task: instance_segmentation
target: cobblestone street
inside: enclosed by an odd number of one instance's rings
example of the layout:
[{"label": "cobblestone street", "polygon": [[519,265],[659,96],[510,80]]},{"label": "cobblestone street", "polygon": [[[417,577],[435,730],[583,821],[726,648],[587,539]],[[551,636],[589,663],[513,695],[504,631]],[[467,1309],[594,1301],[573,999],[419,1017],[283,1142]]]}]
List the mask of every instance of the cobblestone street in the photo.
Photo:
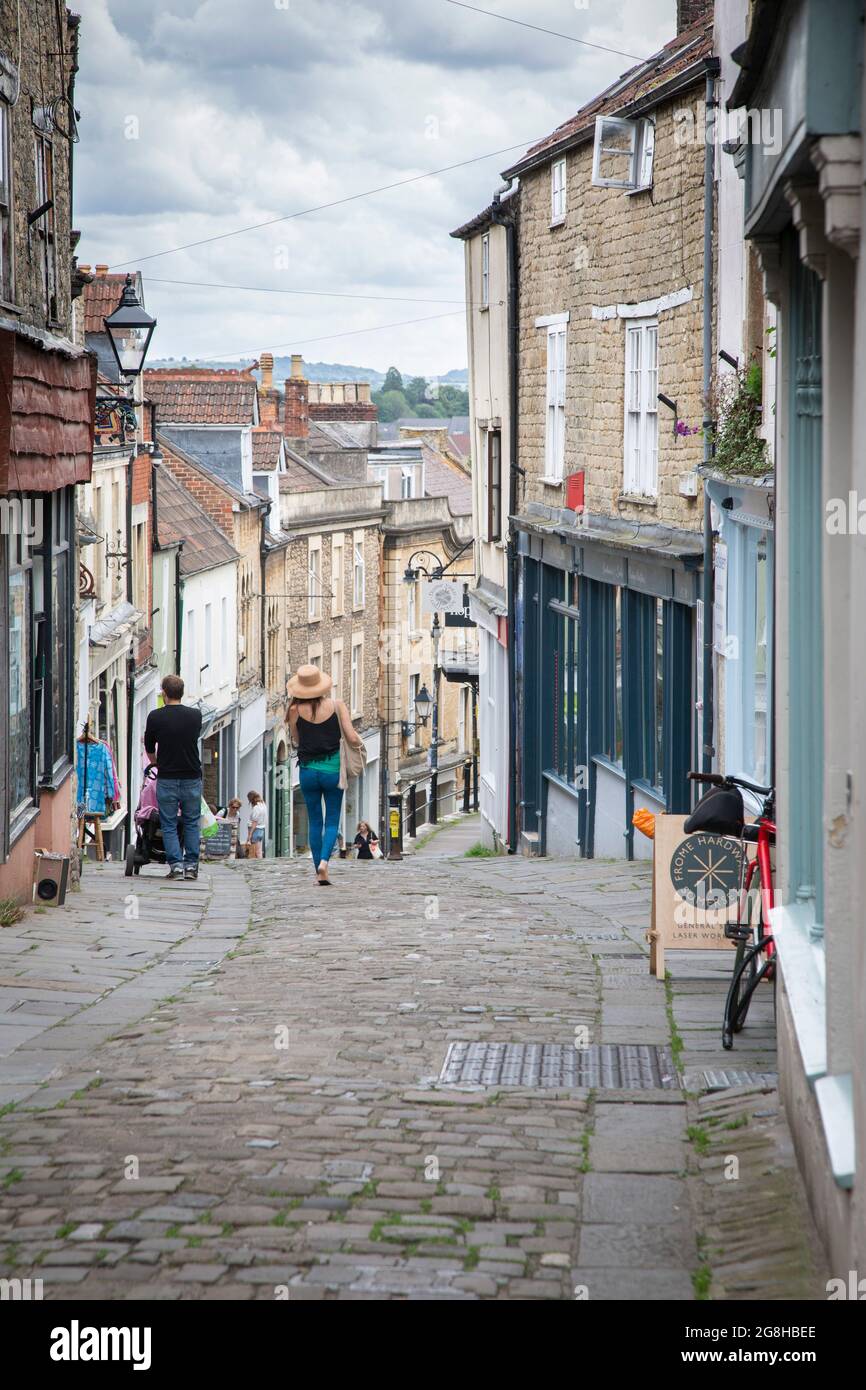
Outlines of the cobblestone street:
[{"label": "cobblestone street", "polygon": [[[0,1111],[0,1274],[42,1278],[45,1298],[269,1299],[689,1299],[707,1296],[715,1266],[724,1267],[726,1223],[743,1219],[744,1184],[718,1182],[724,1154],[742,1151],[755,1172],[774,1174],[773,1231],[755,1228],[756,1255],[740,1288],[737,1270],[716,1274],[711,1297],[818,1297],[822,1286],[772,1085],[731,1091],[698,1103],[668,1068],[670,1087],[634,1090],[568,1085],[447,1084],[438,1080],[451,1043],[556,1044],[572,1064],[575,1042],[660,1046],[684,1066],[717,1048],[722,974],[693,967],[688,989],[650,979],[645,958],[650,884],[645,866],[464,857],[475,836],[465,825],[442,831],[402,864],[335,863],[333,890],[321,893],[308,860],[241,863],[204,869],[199,883],[168,883],[153,869],[130,885],[117,866],[91,867],[65,916],[36,915],[0,935],[0,1030],[5,1110]],[[767,1063],[772,1047],[755,1023],[760,1043],[747,1064]],[[743,1132],[715,1145],[714,1126]]]}]

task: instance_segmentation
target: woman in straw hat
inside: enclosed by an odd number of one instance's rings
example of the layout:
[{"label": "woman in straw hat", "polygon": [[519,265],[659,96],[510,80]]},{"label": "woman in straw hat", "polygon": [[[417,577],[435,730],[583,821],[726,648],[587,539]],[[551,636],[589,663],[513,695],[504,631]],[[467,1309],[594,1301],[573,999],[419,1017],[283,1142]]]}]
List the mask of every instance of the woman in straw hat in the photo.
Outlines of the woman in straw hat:
[{"label": "woman in straw hat", "polygon": [[308,813],[310,846],[320,886],[329,886],[328,865],[338,834],[343,793],[340,783],[340,741],[342,736],[350,746],[360,747],[363,742],[352,724],[348,709],[343,701],[331,698],[332,678],[312,665],[302,665],[286,684],[291,700],[288,711],[288,721],[292,738],[298,749],[300,784]]}]

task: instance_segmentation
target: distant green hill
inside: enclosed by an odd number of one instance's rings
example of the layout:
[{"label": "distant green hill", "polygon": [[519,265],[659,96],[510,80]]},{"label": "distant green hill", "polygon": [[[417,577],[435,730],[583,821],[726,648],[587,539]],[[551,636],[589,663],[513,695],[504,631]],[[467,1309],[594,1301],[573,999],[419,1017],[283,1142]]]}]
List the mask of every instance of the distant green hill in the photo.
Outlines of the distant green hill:
[{"label": "distant green hill", "polygon": [[[315,382],[368,381],[374,390],[381,389],[386,374],[375,369],[352,365],[304,361],[304,371],[307,379]],[[152,368],[192,366],[211,367],[216,369],[237,368],[248,364],[231,361],[209,361],[185,357],[161,359],[147,363]],[[279,356],[274,358],[274,382],[278,387],[291,374],[291,357]],[[451,370],[437,379],[443,384],[465,386],[467,382],[467,368]]]}]

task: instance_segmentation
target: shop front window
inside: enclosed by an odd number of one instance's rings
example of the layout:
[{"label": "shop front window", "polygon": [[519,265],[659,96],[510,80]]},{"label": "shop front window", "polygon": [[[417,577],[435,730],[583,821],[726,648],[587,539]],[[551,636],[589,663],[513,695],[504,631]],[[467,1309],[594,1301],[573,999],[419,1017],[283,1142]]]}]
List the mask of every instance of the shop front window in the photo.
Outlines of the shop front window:
[{"label": "shop front window", "polygon": [[614,762],[623,765],[623,665],[622,589],[617,588],[615,602],[614,639],[614,678],[613,689],[614,699],[613,744],[610,756]]},{"label": "shop front window", "polygon": [[654,663],[654,766],[652,780],[657,787],[663,787],[664,717],[664,601],[660,598],[655,600]]},{"label": "shop front window", "polygon": [[9,808],[10,818],[24,808],[34,795],[33,774],[33,744],[31,682],[31,607],[29,574],[25,568],[15,568],[10,572],[9,589],[9,783],[10,791]]},{"label": "shop front window", "polygon": [[54,557],[52,564],[52,625],[53,649],[52,674],[53,740],[53,766],[70,756],[69,704],[68,696],[69,682],[69,665],[71,656],[68,609],[69,603],[69,552]]}]

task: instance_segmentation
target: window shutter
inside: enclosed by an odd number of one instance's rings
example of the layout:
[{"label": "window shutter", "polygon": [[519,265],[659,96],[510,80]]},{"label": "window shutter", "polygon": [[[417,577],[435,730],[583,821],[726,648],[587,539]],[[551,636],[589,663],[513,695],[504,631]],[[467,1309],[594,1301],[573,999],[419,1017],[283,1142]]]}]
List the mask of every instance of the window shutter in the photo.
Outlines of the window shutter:
[{"label": "window shutter", "polygon": [[655,133],[655,126],[653,121],[646,119],[641,122],[640,130],[639,149],[637,156],[639,166],[635,171],[633,182],[635,188],[649,188],[652,183]]}]

